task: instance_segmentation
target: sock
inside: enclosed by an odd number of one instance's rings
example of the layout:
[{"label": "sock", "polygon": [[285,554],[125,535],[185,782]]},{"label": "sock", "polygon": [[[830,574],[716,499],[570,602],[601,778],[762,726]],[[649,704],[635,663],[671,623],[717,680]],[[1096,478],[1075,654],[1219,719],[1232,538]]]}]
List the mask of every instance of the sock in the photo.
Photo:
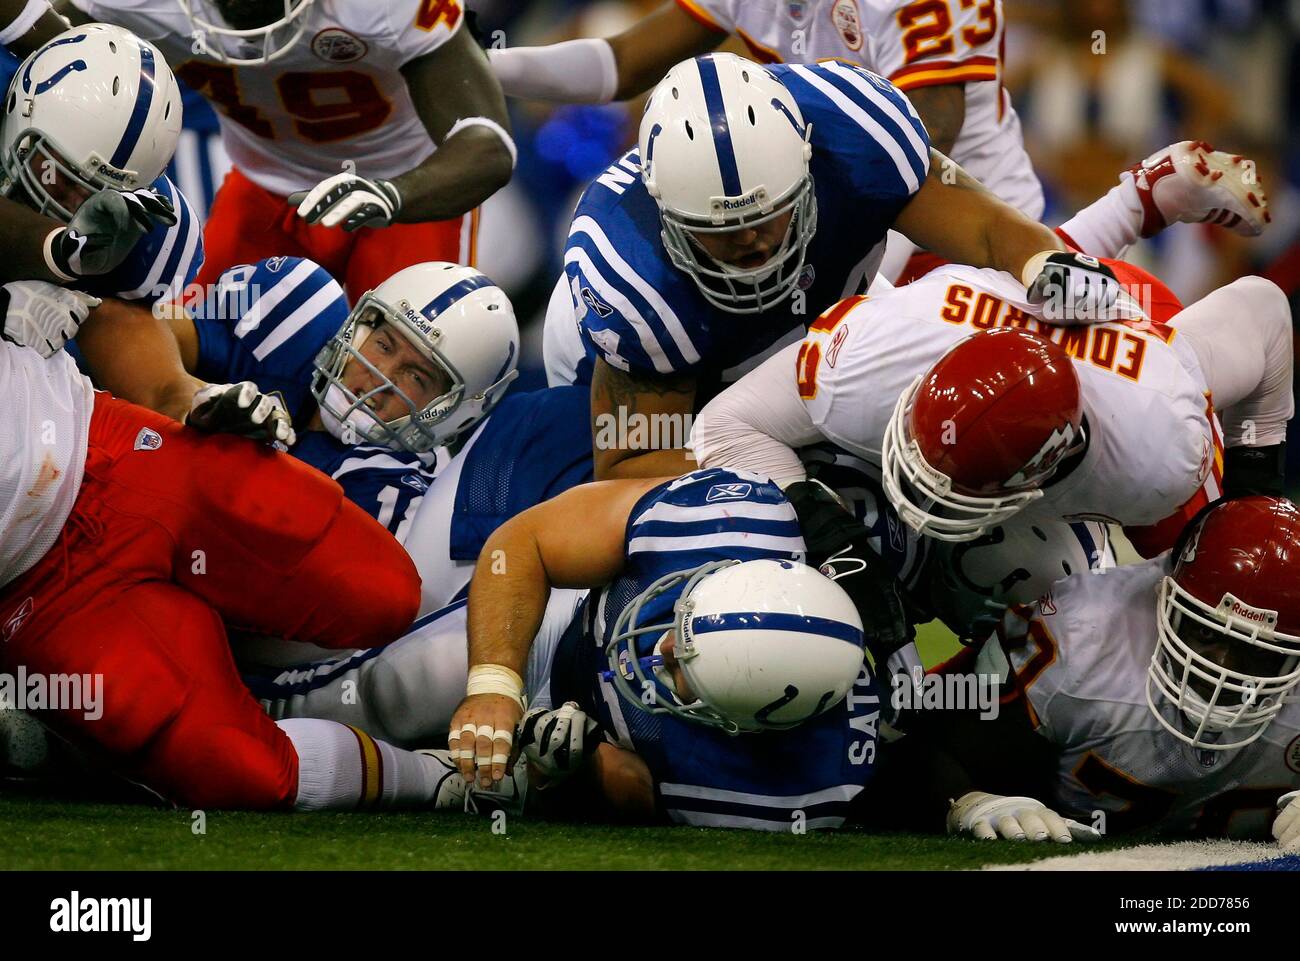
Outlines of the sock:
[{"label": "sock", "polygon": [[1095,256],[1115,258],[1121,257],[1126,248],[1138,240],[1143,220],[1143,210],[1133,178],[1127,175],[1106,194],[1078,213],[1059,228],[1082,252]]},{"label": "sock", "polygon": [[276,722],[292,742],[299,759],[298,791],[295,801],[295,810],[348,810],[360,808],[388,808],[432,805],[446,776],[459,777],[433,757],[400,749],[371,737],[359,729],[333,721],[297,718]]}]

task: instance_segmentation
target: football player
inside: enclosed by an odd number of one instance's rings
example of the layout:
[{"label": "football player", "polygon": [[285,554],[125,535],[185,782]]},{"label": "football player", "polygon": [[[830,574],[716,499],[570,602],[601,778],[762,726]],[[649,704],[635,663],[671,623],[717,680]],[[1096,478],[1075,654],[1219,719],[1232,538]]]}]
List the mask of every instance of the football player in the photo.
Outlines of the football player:
[{"label": "football player", "polygon": [[163,173],[174,152],[182,124],[180,91],[171,72],[155,47],[119,27],[97,24],[65,32],[27,57],[10,79],[0,134],[0,192],[69,227],[47,239],[49,268],[58,278],[92,294],[152,304],[166,304],[180,297],[204,258],[198,218],[186,199]]},{"label": "football player", "polygon": [[[1274,836],[1286,840],[1300,782],[1300,702],[1293,694],[1300,677],[1300,510],[1280,498],[1253,496],[1216,502],[1189,525],[1174,551],[1145,562],[1060,581],[1039,602],[1010,610],[994,636],[947,669],[973,670],[1002,678],[1004,711],[995,724],[972,722],[949,729],[965,743],[958,749],[973,787],[1040,793],[1061,810],[1097,823],[1104,811],[1107,832],[1146,829],[1236,837],[1265,836],[1280,806]],[[997,759],[977,749],[980,741],[997,744]]]},{"label": "football player", "polygon": [[[1224,411],[1228,490],[1268,489],[1279,485],[1286,423],[1293,411],[1291,321],[1286,297],[1272,284],[1258,277],[1241,278],[1183,311],[1159,280],[1116,260],[1112,266],[1147,304],[1151,317],[1071,329],[1050,326],[1032,317],[1023,286],[999,272],[951,266],[879,296],[845,300],[816,321],[803,345],[789,347],[717,399],[695,424],[694,448],[704,464],[746,466],[787,482],[803,480],[802,466],[789,448],[827,437],[880,468],[889,499],[908,526],[931,537],[951,541],[973,540],[1011,516],[1100,521],[1136,528],[1155,524],[1174,514],[1205,485],[1204,495],[1216,498],[1223,478],[1214,408]],[[1145,533],[1148,553],[1167,549],[1177,531],[1166,527]]]},{"label": "football player", "polygon": [[164,321],[129,305],[102,306],[79,334],[78,344],[97,383],[112,393],[201,428],[279,440],[296,456],[337,480],[347,496],[404,542],[419,567],[423,584],[422,613],[440,608],[462,594],[485,537],[505,518],[591,477],[591,443],[585,389],[557,388],[504,396],[515,375],[520,335],[506,294],[473,268],[430,262],[403,269],[349,309],[342,289],[326,271],[307,259],[280,257],[228,270],[205,298]]},{"label": "football player", "polygon": [[92,19],[121,24],[157,44],[180,77],[218,110],[224,146],[235,165],[215,198],[206,228],[207,260],[198,282],[209,285],[229,268],[281,254],[311,258],[341,280],[353,300],[405,267],[430,259],[473,264],[477,206],[509,180],[516,159],[503,97],[484,56],[467,29],[461,0],[386,0],[371,5],[332,0],[62,0],[56,7],[76,22]]},{"label": "football player", "polygon": [[[654,91],[640,126],[640,145],[593,182],[579,203],[570,229],[565,282],[569,289],[554,294],[546,325],[548,373],[554,381],[591,381],[593,424],[627,410],[646,417],[686,418],[709,397],[724,370],[749,362],[804,328],[804,321],[869,283],[877,271],[886,229],[893,224],[926,247],[958,260],[1009,270],[1037,293],[1077,319],[1115,296],[1117,286],[1108,267],[1063,251],[1057,235],[997,200],[930,147],[924,127],[902,93],[866,69],[839,63],[767,68],[735,56],[715,54],[677,65]],[[681,449],[638,444],[630,436],[596,451],[596,477],[675,475],[694,466]]]},{"label": "football player", "polygon": [[[0,505],[0,669],[10,673],[99,675],[103,697],[97,709],[63,702],[40,718],[74,743],[99,750],[126,776],[177,803],[206,808],[351,809],[361,805],[455,803],[446,790],[453,774],[441,758],[399,751],[337,723],[312,719],[273,723],[244,688],[233,666],[223,623],[334,648],[352,649],[387,642],[408,628],[419,602],[419,579],[411,562],[388,533],[342,496],[337,485],[297,461],[242,438],[207,436],[92,388],[65,350],[51,353],[0,343],[0,382],[8,415],[0,426],[4,498]],[[364,579],[338,577],[358,557],[367,561]]]},{"label": "football player", "polygon": [[[507,95],[571,102],[599,103],[631,98],[652,87],[676,62],[716,49],[730,34],[740,37],[758,63],[815,63],[832,60],[859,65],[890,80],[913,103],[937,152],[949,157],[998,197],[1036,221],[1043,215],[1043,193],[1023,144],[1019,118],[1002,83],[1005,22],[1001,0],[972,3],[893,0],[807,0],[792,3],[776,0],[671,0],[617,36],[605,39],[579,39],[542,47],[516,47],[488,50],[490,62]],[[915,246],[892,231],[882,273],[893,280]],[[903,279],[922,274],[942,260],[921,252],[903,273]]]}]

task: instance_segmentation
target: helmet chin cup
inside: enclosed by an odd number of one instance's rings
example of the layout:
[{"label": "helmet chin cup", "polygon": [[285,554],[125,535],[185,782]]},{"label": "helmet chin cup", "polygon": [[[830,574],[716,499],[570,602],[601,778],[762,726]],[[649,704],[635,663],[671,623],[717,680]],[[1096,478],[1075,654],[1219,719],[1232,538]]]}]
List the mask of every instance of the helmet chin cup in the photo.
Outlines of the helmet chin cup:
[{"label": "helmet chin cup", "polygon": [[[264,26],[242,29],[235,29],[218,20],[220,14],[212,0],[175,0],[190,23],[197,48],[196,53],[233,66],[257,66],[273,62],[284,56],[303,36],[307,28],[306,12],[314,5],[315,0],[283,0],[283,16]],[[248,47],[249,51],[246,55],[232,54],[227,48],[227,41]],[[209,43],[208,37],[215,37],[217,42]]]}]

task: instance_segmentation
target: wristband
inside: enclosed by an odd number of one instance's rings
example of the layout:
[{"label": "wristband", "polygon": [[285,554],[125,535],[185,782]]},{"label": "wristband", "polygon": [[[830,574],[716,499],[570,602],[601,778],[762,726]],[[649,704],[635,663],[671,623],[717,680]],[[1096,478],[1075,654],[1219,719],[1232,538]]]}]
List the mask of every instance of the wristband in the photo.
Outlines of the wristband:
[{"label": "wristband", "polygon": [[519,675],[511,669],[497,664],[474,665],[469,669],[466,690],[466,697],[481,694],[493,694],[511,698],[523,711],[524,707],[523,691],[524,687],[523,681]]},{"label": "wristband", "polygon": [[472,126],[482,126],[494,132],[505,146],[511,157],[513,171],[517,162],[517,148],[510,134],[498,123],[486,117],[475,116],[460,119],[448,130],[443,139],[445,141],[465,129]]},{"label": "wristband", "polygon": [[52,230],[46,235],[43,244],[43,255],[46,266],[49,271],[63,282],[70,282],[77,279],[59,267],[54,257],[53,247],[56,235],[62,234],[67,228],[60,227]]},{"label": "wristband", "polygon": [[1049,258],[1054,255],[1065,251],[1052,249],[1054,250],[1046,250],[1036,254],[1026,261],[1021,274],[1021,282],[1026,288],[1030,287],[1042,271]]}]

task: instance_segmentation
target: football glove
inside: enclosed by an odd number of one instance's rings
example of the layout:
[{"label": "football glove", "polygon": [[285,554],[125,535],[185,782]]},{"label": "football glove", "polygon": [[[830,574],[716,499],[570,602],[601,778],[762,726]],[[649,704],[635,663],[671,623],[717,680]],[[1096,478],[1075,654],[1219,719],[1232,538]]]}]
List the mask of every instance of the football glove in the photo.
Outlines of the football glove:
[{"label": "football glove", "polygon": [[1272,826],[1272,834],[1282,848],[1287,851],[1300,851],[1300,791],[1293,791],[1281,796],[1277,803],[1277,815]]},{"label": "football glove", "polygon": [[384,180],[364,178],[353,173],[345,172],[328,178],[309,191],[296,192],[288,198],[288,202],[297,206],[297,214],[310,224],[320,224],[326,227],[342,226],[345,231],[354,231],[362,227],[386,227],[395,220],[402,207],[400,194],[393,184]]},{"label": "football glove", "polygon": [[107,189],[96,192],[80,206],[66,227],[53,232],[49,240],[50,258],[58,271],[69,277],[78,278],[105,274],[119,266],[141,239],[158,225],[171,226],[178,221],[169,201],[148,187],[129,192]]},{"label": "football glove", "polygon": [[1063,251],[1044,251],[1027,261],[1022,279],[1027,289],[1029,303],[1040,307],[1044,319],[1053,324],[1079,325],[1116,319],[1115,308],[1123,289],[1111,268],[1090,255]]},{"label": "football glove", "polygon": [[1097,840],[1101,835],[1093,828],[1062,817],[1037,800],[1026,797],[1008,797],[973,791],[950,803],[947,819],[948,834],[967,834],[982,840],[1003,839],[1070,843],[1072,839]]},{"label": "football glove", "polygon": [[543,776],[545,786],[552,786],[561,782],[581,768],[588,755],[600,742],[600,724],[580,710],[576,702],[570,701],[555,710],[536,708],[526,713],[521,723],[520,744],[524,758]]},{"label": "football glove", "polygon": [[228,433],[290,447],[297,441],[290,416],[279,398],[262,394],[254,382],[246,381],[235,384],[210,384],[196,392],[184,423],[208,433]]},{"label": "football glove", "polygon": [[100,304],[100,299],[81,292],[41,281],[17,281],[0,286],[0,305],[4,318],[0,335],[12,343],[34,349],[47,359],[63,348],[66,342],[74,337],[92,309]]}]

